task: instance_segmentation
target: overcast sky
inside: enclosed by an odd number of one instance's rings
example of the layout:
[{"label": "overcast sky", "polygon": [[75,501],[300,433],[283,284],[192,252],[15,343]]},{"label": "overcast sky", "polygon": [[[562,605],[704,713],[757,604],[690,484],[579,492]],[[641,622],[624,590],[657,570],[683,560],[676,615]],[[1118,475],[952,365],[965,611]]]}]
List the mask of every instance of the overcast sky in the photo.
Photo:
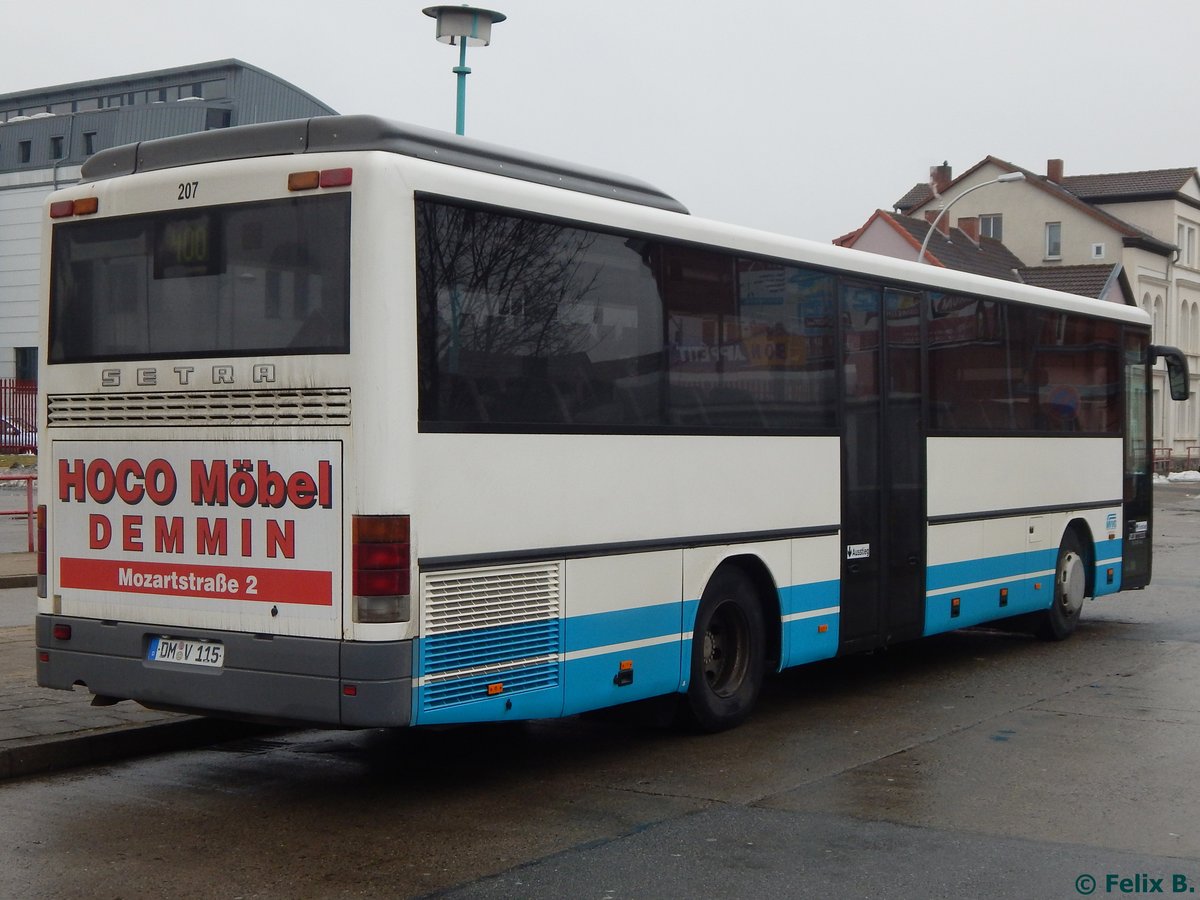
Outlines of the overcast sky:
[{"label": "overcast sky", "polygon": [[[763,0],[741,3],[691,0],[495,0],[509,20],[496,26],[491,47],[470,49],[466,131],[471,136],[642,178],[674,195],[696,214],[824,241],[857,227],[927,177],[930,166],[948,159],[957,175],[989,153],[1042,173],[1047,158],[1064,158],[1067,175],[1200,165],[1200,8],[1194,0],[987,0],[915,3],[908,0]],[[173,0],[56,0],[45,4],[0,0],[0,94],[232,57],[270,71],[344,113],[368,113],[453,131],[457,50],[434,41],[434,23],[410,0],[206,0],[202,3]]]}]

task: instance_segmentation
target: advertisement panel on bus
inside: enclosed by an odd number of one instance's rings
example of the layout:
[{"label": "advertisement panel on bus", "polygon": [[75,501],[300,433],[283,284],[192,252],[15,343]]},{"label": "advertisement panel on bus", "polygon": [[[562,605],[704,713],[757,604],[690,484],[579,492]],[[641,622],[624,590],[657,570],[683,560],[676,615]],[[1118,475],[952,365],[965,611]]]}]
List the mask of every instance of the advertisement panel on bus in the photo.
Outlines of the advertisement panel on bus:
[{"label": "advertisement panel on bus", "polygon": [[333,609],[339,595],[342,546],[334,537],[341,534],[341,444],[333,441],[254,441],[239,443],[237,456],[229,455],[229,443],[212,441],[182,442],[59,441],[55,445],[55,492],[52,515],[55,526],[59,593],[69,600],[83,602],[146,602],[158,608],[212,610],[214,601],[260,604],[267,615],[329,619],[341,611]]}]

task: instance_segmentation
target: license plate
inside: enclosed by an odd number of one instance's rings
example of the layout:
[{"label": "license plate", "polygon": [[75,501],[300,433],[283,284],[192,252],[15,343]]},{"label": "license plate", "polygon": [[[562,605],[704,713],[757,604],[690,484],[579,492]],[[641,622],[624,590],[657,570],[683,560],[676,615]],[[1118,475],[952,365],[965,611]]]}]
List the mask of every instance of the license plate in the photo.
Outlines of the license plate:
[{"label": "license plate", "polygon": [[147,656],[149,661],[174,663],[218,668],[223,666],[224,648],[222,643],[192,640],[174,639],[166,637],[155,637],[150,640]]}]

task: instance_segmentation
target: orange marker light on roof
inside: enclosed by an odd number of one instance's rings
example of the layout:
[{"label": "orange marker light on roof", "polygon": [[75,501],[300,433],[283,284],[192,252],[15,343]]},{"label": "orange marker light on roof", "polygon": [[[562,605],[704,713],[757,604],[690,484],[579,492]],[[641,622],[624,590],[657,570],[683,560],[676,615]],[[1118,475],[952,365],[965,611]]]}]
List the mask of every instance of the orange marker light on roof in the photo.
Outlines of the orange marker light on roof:
[{"label": "orange marker light on roof", "polygon": [[288,174],[288,187],[289,191],[311,190],[320,187],[320,171],[306,171]]},{"label": "orange marker light on roof", "polygon": [[87,197],[74,200],[67,200],[52,202],[49,213],[52,219],[66,218],[72,216],[95,214],[98,210],[98,197]]}]

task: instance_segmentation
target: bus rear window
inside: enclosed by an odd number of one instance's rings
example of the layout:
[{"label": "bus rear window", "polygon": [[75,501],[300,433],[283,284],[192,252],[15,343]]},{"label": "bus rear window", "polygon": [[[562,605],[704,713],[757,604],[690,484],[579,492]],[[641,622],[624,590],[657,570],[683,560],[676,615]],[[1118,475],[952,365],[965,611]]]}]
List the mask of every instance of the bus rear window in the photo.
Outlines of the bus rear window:
[{"label": "bus rear window", "polygon": [[340,194],[63,223],[54,227],[51,283],[48,360],[51,364],[158,358],[331,353],[348,353],[350,195]]}]

